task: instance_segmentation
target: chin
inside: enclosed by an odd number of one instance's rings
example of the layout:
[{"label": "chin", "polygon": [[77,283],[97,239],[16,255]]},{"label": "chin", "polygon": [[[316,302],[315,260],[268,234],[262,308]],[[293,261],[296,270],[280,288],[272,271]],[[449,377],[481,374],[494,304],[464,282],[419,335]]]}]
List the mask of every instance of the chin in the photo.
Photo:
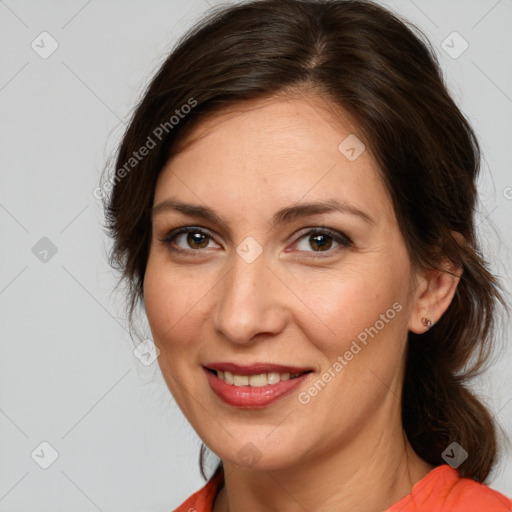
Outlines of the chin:
[{"label": "chin", "polygon": [[224,461],[234,464],[244,469],[249,469],[265,471],[276,471],[288,468],[295,463],[299,464],[302,458],[302,454],[297,451],[297,443],[289,442],[285,444],[281,443],[269,442],[268,440],[252,439],[247,438],[246,440],[235,442],[227,450],[225,445],[216,451],[212,445],[214,453]]}]

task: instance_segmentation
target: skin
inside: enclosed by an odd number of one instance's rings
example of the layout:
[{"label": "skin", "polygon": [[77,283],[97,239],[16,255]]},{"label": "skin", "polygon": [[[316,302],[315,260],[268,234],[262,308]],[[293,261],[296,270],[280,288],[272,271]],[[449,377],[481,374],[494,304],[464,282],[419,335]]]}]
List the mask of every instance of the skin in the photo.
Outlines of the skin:
[{"label": "skin", "polygon": [[[154,206],[169,198],[210,207],[227,221],[229,229],[215,222],[164,209],[153,216],[153,234],[144,283],[145,308],[155,343],[160,350],[159,366],[175,401],[202,440],[225,464],[225,485],[218,494],[213,511],[278,511],[282,512],[342,510],[380,512],[411,492],[412,486],[433,469],[412,450],[401,425],[400,402],[407,332],[423,333],[422,316],[437,322],[452,301],[458,280],[446,273],[413,269],[387,191],[379,176],[369,147],[353,162],[337,149],[349,133],[361,137],[348,115],[335,114],[320,98],[304,94],[247,102],[206,119],[189,135],[189,145],[166,164],[159,177],[155,191]],[[211,391],[202,366],[214,361],[271,362],[314,369],[299,390],[261,409],[241,409],[225,404]],[[403,307],[308,404],[299,403],[298,392],[308,390],[366,328],[371,326],[397,302]],[[319,214],[271,227],[272,214],[282,207],[329,198],[349,202],[370,216],[374,222],[341,212]],[[304,228],[324,226],[345,234],[354,244],[346,248],[327,236],[327,250],[323,252]],[[195,240],[181,234],[170,246],[160,240],[180,226],[201,226],[212,238]],[[250,235],[264,250],[251,264],[238,255],[237,246]],[[255,465],[245,464],[237,456],[250,448],[255,454]],[[174,246],[186,250],[182,255],[170,250]]]}]

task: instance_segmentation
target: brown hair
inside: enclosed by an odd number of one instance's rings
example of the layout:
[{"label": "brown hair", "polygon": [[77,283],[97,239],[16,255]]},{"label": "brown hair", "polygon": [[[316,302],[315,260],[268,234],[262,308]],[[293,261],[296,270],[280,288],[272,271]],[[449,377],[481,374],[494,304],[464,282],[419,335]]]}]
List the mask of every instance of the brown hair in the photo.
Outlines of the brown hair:
[{"label": "brown hair", "polygon": [[[289,91],[311,90],[327,101],[349,113],[380,168],[383,179],[391,195],[398,222],[412,262],[418,268],[443,268],[443,257],[462,266],[463,273],[454,298],[446,312],[428,332],[420,336],[410,332],[402,400],[403,427],[415,451],[434,467],[444,463],[442,453],[452,441],[457,441],[470,455],[458,469],[460,475],[484,482],[496,461],[497,427],[487,408],[467,389],[466,381],[483,369],[494,340],[498,304],[505,305],[500,284],[489,271],[477,245],[474,221],[477,176],[480,170],[480,148],[471,127],[446,90],[436,55],[425,35],[413,25],[371,1],[352,0],[261,0],[216,8],[180,40],[151,81],[134,114],[118,150],[112,192],[105,204],[107,227],[114,242],[109,263],[122,272],[122,279],[128,284],[130,325],[136,305],[143,302],[143,282],[152,232],[150,212],[158,173],[190,130],[211,113],[240,101],[262,98]],[[139,148],[150,146],[150,140],[155,144],[143,158],[133,158]],[[203,458],[205,446],[201,447],[200,468],[204,479]],[[451,231],[462,234],[466,242],[457,241]]]}]

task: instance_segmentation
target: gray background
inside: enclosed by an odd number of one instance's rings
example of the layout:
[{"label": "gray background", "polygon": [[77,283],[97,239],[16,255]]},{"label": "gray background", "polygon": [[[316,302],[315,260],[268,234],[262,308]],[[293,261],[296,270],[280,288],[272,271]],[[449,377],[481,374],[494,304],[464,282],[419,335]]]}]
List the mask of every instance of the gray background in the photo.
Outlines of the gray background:
[{"label": "gray background", "polygon": [[[0,306],[1,355],[0,360],[0,512],[169,511],[202,485],[197,462],[200,443],[169,394],[156,362],[146,367],[133,355],[134,345],[127,332],[122,306],[122,295],[112,293],[117,277],[107,264],[106,255],[110,244],[102,231],[102,204],[92,195],[106,160],[113,152],[137,99],[178,36],[215,2],[211,0],[93,1],[25,1],[0,0],[0,144],[0,223],[1,227]],[[479,135],[484,153],[479,228],[493,270],[502,277],[506,290],[512,290],[510,264],[512,197],[511,159],[512,107],[512,0],[447,1],[404,0],[384,3],[418,25],[435,45],[451,92]],[[475,386],[510,436],[512,429],[511,325],[504,325],[497,363]],[[491,486],[512,497],[512,455],[507,447]],[[456,59],[442,49],[449,43],[452,53],[463,48],[451,33],[458,31],[470,46]],[[56,52],[44,59],[30,46],[34,40],[39,52],[51,50],[51,40],[39,34],[46,30],[58,44]],[[40,444],[47,441],[59,456],[46,470],[39,466],[51,463],[52,448]]]}]

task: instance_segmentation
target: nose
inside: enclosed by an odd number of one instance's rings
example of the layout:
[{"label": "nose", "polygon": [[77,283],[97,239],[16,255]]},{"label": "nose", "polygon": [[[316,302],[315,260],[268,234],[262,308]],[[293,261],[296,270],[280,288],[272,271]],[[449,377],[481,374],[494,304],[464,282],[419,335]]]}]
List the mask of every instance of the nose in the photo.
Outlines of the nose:
[{"label": "nose", "polygon": [[217,288],[216,305],[213,315],[213,322],[215,329],[232,342],[240,345],[249,343],[260,335],[276,335],[284,329],[289,317],[289,313],[286,307],[286,301],[285,286],[270,267],[263,251],[257,259],[249,263],[237,254],[233,255],[230,269]]}]

